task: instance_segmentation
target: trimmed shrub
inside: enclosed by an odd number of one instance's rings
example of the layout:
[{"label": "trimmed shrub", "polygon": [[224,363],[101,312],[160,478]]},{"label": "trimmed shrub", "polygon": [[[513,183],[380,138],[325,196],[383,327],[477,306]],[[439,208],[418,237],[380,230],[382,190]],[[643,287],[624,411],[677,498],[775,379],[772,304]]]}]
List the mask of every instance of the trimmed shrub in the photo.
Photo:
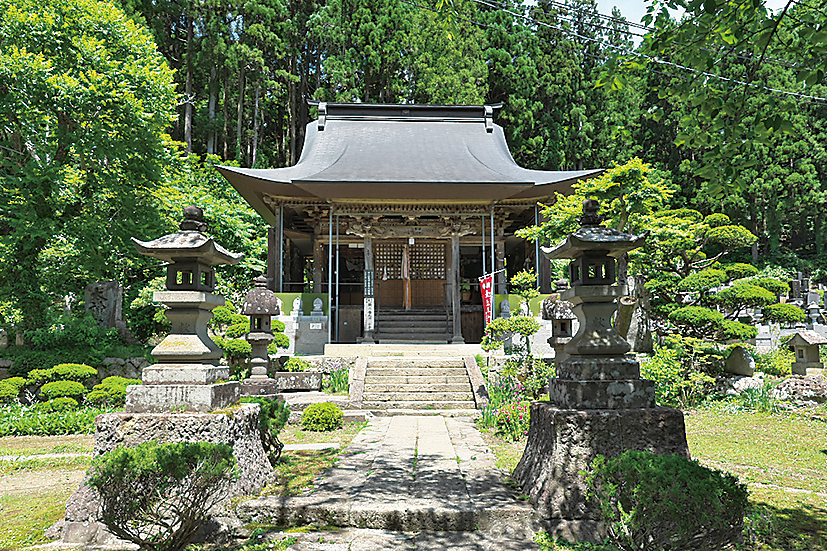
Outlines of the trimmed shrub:
[{"label": "trimmed shrub", "polygon": [[49,369],[35,369],[28,373],[28,383],[35,385],[39,385],[50,382],[61,381],[75,381],[83,383],[98,375],[97,369],[88,365],[82,364],[63,363],[55,366]]},{"label": "trimmed shrub", "polygon": [[742,263],[734,263],[723,265],[722,268],[726,273],[727,277],[731,280],[741,279],[743,278],[755,276],[758,272],[757,268],[750,264]]},{"label": "trimmed shrub", "polygon": [[730,219],[727,215],[720,213],[714,213],[709,215],[704,219],[704,223],[708,225],[711,228],[723,226],[730,224]]},{"label": "trimmed shrub", "polygon": [[287,360],[287,362],[281,367],[281,371],[292,372],[303,372],[308,371],[312,368],[309,363],[297,357],[292,357]]},{"label": "trimmed shrub", "polygon": [[719,337],[723,340],[735,340],[744,341],[752,339],[757,336],[757,329],[753,326],[732,320],[724,320],[719,333]]},{"label": "trimmed shrub", "polygon": [[746,486],[738,482],[737,477],[701,466],[698,462],[678,455],[656,455],[646,451],[628,450],[618,457],[609,459],[599,456],[595,458],[586,477],[589,490],[589,498],[599,506],[601,519],[606,523],[611,542],[623,551],[646,551],[704,549],[720,549],[731,543],[740,541],[742,536],[744,513],[747,504],[748,492]]},{"label": "trimmed shrub", "polygon": [[263,446],[270,462],[274,467],[280,456],[284,446],[278,438],[278,434],[288,421],[290,411],[285,401],[281,399],[272,399],[260,396],[248,396],[240,398],[240,402],[245,403],[256,403],[260,405],[261,409],[260,426],[259,428]]},{"label": "trimmed shrub", "polygon": [[37,404],[34,406],[38,411],[43,413],[56,412],[64,412],[77,410],[79,406],[79,402],[73,398],[67,397],[61,397]]},{"label": "trimmed shrub", "polygon": [[44,384],[40,391],[40,396],[48,400],[63,397],[69,397],[81,401],[86,391],[84,385],[75,381],[55,381]]},{"label": "trimmed shrub", "polygon": [[704,307],[692,306],[687,306],[675,310],[669,314],[668,318],[670,321],[683,328],[692,336],[704,337],[709,335],[720,329],[723,324],[724,319],[721,313]]},{"label": "trimmed shrub", "polygon": [[312,404],[303,411],[301,418],[301,424],[304,429],[318,432],[334,430],[342,427],[343,411],[336,405],[328,402]]},{"label": "trimmed shrub", "polygon": [[225,333],[225,336],[230,339],[236,339],[242,337],[247,334],[250,330],[250,323],[248,319],[242,323],[237,323],[232,325],[228,327]]},{"label": "trimmed shrub", "polygon": [[768,322],[785,323],[792,323],[803,322],[806,316],[803,310],[791,304],[779,303],[775,303],[767,306],[763,308],[763,319]]},{"label": "trimmed shrub", "polygon": [[10,377],[12,378],[5,379],[0,382],[11,386],[16,389],[18,393],[27,383],[26,379],[22,377]]},{"label": "trimmed shrub", "polygon": [[14,385],[8,384],[5,380],[0,382],[0,404],[7,403],[13,401],[19,396],[19,391]]},{"label": "trimmed shrub", "polygon": [[118,376],[111,376],[106,378],[99,384],[94,386],[91,392],[86,396],[85,403],[97,406],[122,406],[125,401],[126,388],[131,385],[141,384],[141,380],[137,379],[131,379]]},{"label": "trimmed shrub", "polygon": [[723,270],[710,268],[697,272],[691,274],[678,283],[678,289],[685,292],[706,292],[715,287],[723,285],[728,279],[727,273]]},{"label": "trimmed shrub", "polygon": [[176,551],[184,549],[207,518],[209,510],[226,497],[229,484],[234,478],[235,459],[232,454],[232,447],[226,444],[212,444],[203,442],[160,444],[156,442],[146,442],[133,447],[122,447],[107,453],[95,460],[88,482],[100,495],[100,521],[115,535],[138,545],[143,549],[162,551]]},{"label": "trimmed shrub", "polygon": [[252,350],[250,343],[242,339],[225,339],[218,337],[214,337],[212,339],[219,348],[221,348],[227,358],[231,362],[250,357]]},{"label": "trimmed shrub", "polygon": [[749,280],[750,283],[764,288],[777,296],[780,295],[784,295],[788,293],[790,289],[789,285],[785,282],[775,278],[769,277],[757,277]]},{"label": "trimmed shrub", "polygon": [[279,348],[284,349],[289,348],[289,337],[282,333],[274,333],[274,340],[268,346],[268,353],[275,355],[279,354]]},{"label": "trimmed shrub", "polygon": [[286,327],[285,323],[281,321],[276,319],[272,319],[271,322],[271,327],[273,332],[276,333],[282,333],[285,331]]}]

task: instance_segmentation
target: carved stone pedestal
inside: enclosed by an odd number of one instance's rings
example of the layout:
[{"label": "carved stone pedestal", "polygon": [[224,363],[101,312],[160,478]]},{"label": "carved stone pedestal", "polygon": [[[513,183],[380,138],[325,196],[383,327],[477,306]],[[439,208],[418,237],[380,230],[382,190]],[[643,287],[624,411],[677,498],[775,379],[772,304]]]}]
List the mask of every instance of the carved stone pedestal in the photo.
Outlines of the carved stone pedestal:
[{"label": "carved stone pedestal", "polygon": [[[101,415],[96,419],[95,452],[96,457],[120,446],[131,446],[154,440],[160,443],[181,442],[203,442],[227,444],[232,446],[239,473],[239,477],[228,491],[228,504],[231,497],[259,493],[274,473],[263,447],[259,430],[260,406],[256,404],[239,404],[226,413],[114,413]],[[84,483],[67,501],[65,521],[62,534],[62,542],[69,543],[103,545],[112,545],[120,542],[97,519],[99,501],[96,492]],[[215,541],[218,524],[214,519],[204,528],[202,536],[209,541]],[[221,517],[221,511],[215,511],[215,516]]]},{"label": "carved stone pedestal", "polygon": [[647,450],[657,454],[671,453],[689,457],[683,414],[678,409],[663,407],[624,409],[565,410],[556,408],[551,402],[533,402],[531,406],[530,429],[525,452],[512,477],[531,498],[540,521],[552,536],[574,541],[602,541],[605,537],[605,529],[598,520],[597,509],[587,501],[585,480],[580,471],[586,469],[598,454],[608,457],[618,456],[627,450]]}]

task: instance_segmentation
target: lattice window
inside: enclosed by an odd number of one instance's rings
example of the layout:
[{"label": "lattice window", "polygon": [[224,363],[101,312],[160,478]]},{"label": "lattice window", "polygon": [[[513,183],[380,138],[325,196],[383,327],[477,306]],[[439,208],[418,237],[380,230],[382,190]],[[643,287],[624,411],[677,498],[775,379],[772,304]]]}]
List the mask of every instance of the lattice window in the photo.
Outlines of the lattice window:
[{"label": "lattice window", "polygon": [[404,249],[404,245],[396,243],[376,243],[374,251],[374,259],[376,270],[375,279],[401,279],[401,270],[402,256]]},{"label": "lattice window", "polygon": [[445,245],[441,243],[417,243],[412,246],[410,251],[411,259],[411,279],[445,279]]}]

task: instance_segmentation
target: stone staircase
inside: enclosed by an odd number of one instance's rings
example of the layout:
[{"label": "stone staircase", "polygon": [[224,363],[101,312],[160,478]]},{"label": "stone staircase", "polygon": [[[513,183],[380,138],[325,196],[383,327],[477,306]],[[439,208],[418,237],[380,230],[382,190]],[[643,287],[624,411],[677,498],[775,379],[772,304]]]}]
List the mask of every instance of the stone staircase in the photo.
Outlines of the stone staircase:
[{"label": "stone staircase", "polygon": [[[474,410],[477,406],[472,379],[476,378],[467,366],[467,361],[474,362],[473,358],[452,357],[367,357],[358,359],[351,388],[351,400],[361,404],[361,408],[367,410]],[[358,381],[363,376],[363,385]]]},{"label": "stone staircase", "polygon": [[445,343],[452,338],[452,316],[443,308],[415,308],[408,310],[401,308],[380,308],[376,314],[375,337],[380,343],[431,342]]}]

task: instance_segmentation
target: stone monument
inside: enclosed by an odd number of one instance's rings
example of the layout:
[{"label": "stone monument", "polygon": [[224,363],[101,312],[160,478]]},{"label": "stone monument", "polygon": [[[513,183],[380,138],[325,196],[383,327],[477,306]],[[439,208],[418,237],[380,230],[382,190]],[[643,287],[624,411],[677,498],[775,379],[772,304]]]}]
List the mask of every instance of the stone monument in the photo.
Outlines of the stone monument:
[{"label": "stone monument", "polygon": [[[140,253],[168,262],[166,290],[155,293],[153,299],[169,306],[166,315],[172,323],[171,333],[151,352],[158,363],[145,367],[142,374],[143,384],[130,386],[127,391],[125,411],[97,416],[94,453],[100,455],[121,446],[132,446],[152,440],[164,443],[182,441],[220,443],[232,446],[240,475],[228,490],[228,497],[258,493],[274,473],[263,447],[259,430],[261,410],[259,404],[239,404],[240,390],[238,381],[224,382],[229,379],[229,369],[216,363],[223,353],[207,335],[207,324],[214,308],[224,304],[224,298],[213,293],[215,280],[213,265],[238,263],[241,256],[229,252],[202,233],[206,228],[201,209],[188,206],[184,211],[185,220],[180,224],[180,231],[148,242],[133,239]],[[84,483],[67,501],[62,537],[64,542],[100,545],[117,544],[114,537],[97,521],[99,504],[96,492]],[[213,522],[202,531],[202,536],[212,540],[218,525]]]},{"label": "stone monument", "polygon": [[247,293],[242,309],[242,314],[250,317],[250,331],[246,337],[252,348],[251,371],[250,377],[242,382],[242,392],[246,395],[259,395],[274,394],[277,390],[275,380],[268,377],[267,369],[269,361],[268,346],[275,339],[272,330],[272,316],[280,314],[280,308],[275,293],[267,288],[267,278],[259,275],[254,282],[254,288]]},{"label": "stone monument", "polygon": [[655,406],[653,382],[640,379],[639,365],[629,352],[630,346],[612,327],[612,317],[616,309],[616,299],[627,294],[625,285],[616,285],[616,257],[643,244],[645,237],[625,234],[600,225],[597,200],[586,200],[580,229],[555,248],[542,250],[546,257],[552,259],[570,258],[569,275],[573,287],[561,294],[561,299],[570,303],[579,322],[578,332],[562,347],[568,357],[557,366],[557,376],[549,381],[549,402],[532,402],[529,436],[524,454],[512,476],[530,497],[542,522],[551,535],[575,541],[601,541],[605,534],[596,506],[587,501],[585,481],[581,473],[597,455],[616,456],[629,449],[646,450],[659,454],[670,453],[688,456],[683,414],[679,410]]}]

